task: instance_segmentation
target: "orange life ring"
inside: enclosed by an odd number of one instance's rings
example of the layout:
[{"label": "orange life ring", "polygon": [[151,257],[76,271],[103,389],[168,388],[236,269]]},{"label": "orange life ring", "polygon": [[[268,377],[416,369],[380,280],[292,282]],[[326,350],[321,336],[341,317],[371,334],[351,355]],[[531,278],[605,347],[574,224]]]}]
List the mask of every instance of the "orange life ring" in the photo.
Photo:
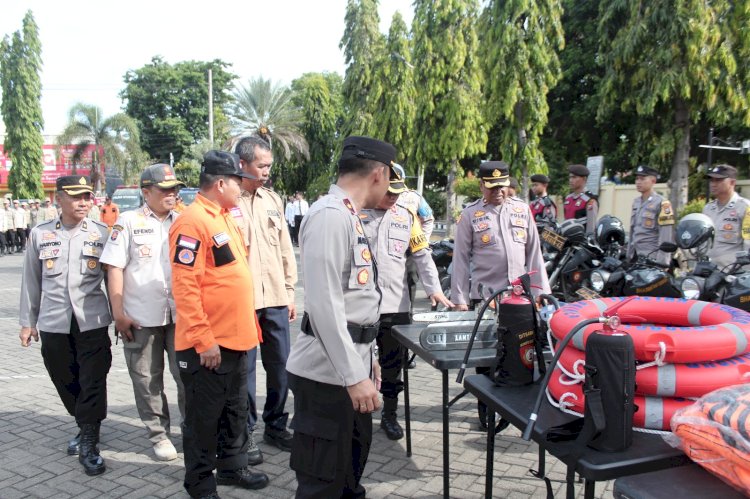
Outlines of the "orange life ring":
[{"label": "orange life ring", "polygon": [[[750,381],[750,353],[724,360],[682,364],[667,364],[660,366],[652,366],[637,370],[636,375],[636,393],[644,395],[674,397],[689,397],[696,398],[720,388]],[[558,364],[566,374],[570,374],[584,376],[585,357],[584,352],[568,346],[561,354]]]},{"label": "orange life ring", "polygon": [[[662,360],[668,363],[685,363],[721,360],[739,356],[750,352],[750,313],[729,306],[701,301],[670,298],[637,296],[617,310],[622,322],[617,332],[629,334],[634,340],[636,360],[650,362],[663,351],[664,355]],[[550,321],[550,329],[556,338],[561,339],[582,320],[596,317],[613,305],[626,299],[621,297],[579,301],[567,304],[554,313]],[[592,332],[603,329],[601,325],[593,324],[575,334],[570,343],[579,350],[585,350],[585,342]]]},{"label": "orange life ring", "polygon": [[[633,423],[635,427],[669,431],[671,419],[676,411],[692,404],[693,400],[667,397],[654,397],[635,395],[634,402],[636,409],[633,419]],[[565,405],[574,411],[583,414],[585,398],[583,393],[582,384],[570,378],[561,371],[557,366],[551,376],[548,387],[549,394],[562,405]]]}]

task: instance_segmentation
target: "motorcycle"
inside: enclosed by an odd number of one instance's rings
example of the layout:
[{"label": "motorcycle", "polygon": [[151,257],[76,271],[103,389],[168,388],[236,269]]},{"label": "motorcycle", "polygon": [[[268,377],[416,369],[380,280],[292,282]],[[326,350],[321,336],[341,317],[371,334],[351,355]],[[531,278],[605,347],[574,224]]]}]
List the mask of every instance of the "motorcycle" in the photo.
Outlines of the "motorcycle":
[{"label": "motorcycle", "polygon": [[448,238],[429,243],[432,254],[432,258],[436,266],[443,291],[445,293],[447,284],[448,291],[450,288],[450,276],[448,270],[452,263],[454,244],[453,239],[446,239]]},{"label": "motorcycle", "polygon": [[560,224],[556,232],[548,227],[544,229],[541,236],[543,241],[554,250],[545,252],[545,263],[552,295],[557,299],[564,302],[578,301],[583,296],[578,292],[589,286],[591,273],[598,265],[600,261],[606,254],[585,231],[585,220],[570,219]]},{"label": "motorcycle", "polygon": [[[600,268],[593,271],[591,277],[592,289],[602,296],[646,296],[678,298],[683,296],[681,290],[675,283],[669,271],[669,266],[661,264],[651,258],[655,251],[645,256],[639,255],[637,260],[629,266],[621,260],[609,257],[605,258]],[[657,251],[672,253],[678,249],[677,244],[665,242],[661,244]]]},{"label": "motorcycle", "polygon": [[702,214],[690,214],[682,218],[677,227],[678,243],[680,247],[690,252],[697,260],[695,267],[678,281],[683,298],[722,303],[746,311],[750,311],[750,273],[742,268],[750,264],[750,254],[744,250],[735,254],[736,261],[722,268],[710,260],[707,254],[714,237],[714,229],[712,221],[706,216]]}]

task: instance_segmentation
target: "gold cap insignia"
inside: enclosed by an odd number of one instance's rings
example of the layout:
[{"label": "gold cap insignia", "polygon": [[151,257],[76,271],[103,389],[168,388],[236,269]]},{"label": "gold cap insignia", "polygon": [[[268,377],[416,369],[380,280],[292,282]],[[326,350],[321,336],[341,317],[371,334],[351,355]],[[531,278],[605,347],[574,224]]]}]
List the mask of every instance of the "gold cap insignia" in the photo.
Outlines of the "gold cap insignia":
[{"label": "gold cap insignia", "polygon": [[87,182],[86,181],[85,177],[81,177],[79,181],[79,184],[82,185],[86,185]]},{"label": "gold cap insignia", "polygon": [[497,177],[501,177],[502,174],[501,174],[500,170],[496,169],[492,171],[492,177],[499,178]]}]

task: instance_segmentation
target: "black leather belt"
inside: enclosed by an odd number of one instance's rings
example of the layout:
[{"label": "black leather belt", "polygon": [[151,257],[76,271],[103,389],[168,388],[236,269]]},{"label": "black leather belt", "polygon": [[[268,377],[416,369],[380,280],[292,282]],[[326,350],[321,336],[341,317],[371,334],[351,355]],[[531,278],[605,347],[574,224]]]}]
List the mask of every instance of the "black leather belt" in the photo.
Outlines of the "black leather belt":
[{"label": "black leather belt", "polygon": [[[379,321],[375,324],[366,326],[347,323],[347,329],[354,343],[370,343],[376,338],[379,330],[380,325]],[[314,336],[308,313],[305,312],[302,319],[301,326],[301,331],[310,336]]]}]

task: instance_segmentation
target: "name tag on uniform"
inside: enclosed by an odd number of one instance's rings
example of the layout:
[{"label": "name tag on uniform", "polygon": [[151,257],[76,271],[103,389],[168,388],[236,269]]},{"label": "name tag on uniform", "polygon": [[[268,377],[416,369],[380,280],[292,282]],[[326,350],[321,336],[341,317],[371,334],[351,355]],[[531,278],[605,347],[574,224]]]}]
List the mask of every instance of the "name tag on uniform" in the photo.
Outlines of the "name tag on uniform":
[{"label": "name tag on uniform", "polygon": [[229,242],[230,238],[224,231],[220,233],[213,236],[213,239],[217,246],[221,246]]},{"label": "name tag on uniform", "polygon": [[235,219],[242,220],[243,218],[242,210],[238,207],[234,207],[230,209],[230,212]]}]

